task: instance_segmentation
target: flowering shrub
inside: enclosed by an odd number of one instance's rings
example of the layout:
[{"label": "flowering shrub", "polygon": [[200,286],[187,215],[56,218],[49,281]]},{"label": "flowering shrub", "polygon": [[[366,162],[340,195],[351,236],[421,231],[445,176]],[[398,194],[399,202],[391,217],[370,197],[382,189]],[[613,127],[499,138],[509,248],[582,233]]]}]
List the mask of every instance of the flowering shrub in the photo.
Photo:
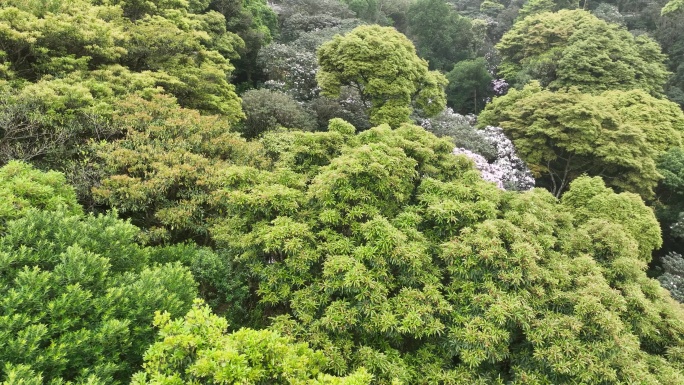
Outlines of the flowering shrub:
[{"label": "flowering shrub", "polygon": [[504,79],[495,79],[491,81],[491,87],[493,91],[496,96],[500,96],[506,94],[509,88],[509,83]]},{"label": "flowering shrub", "polygon": [[503,129],[499,127],[488,126],[481,130],[477,131],[496,149],[497,156],[492,165],[503,177],[502,181],[504,188],[508,190],[523,191],[531,189],[535,185],[535,181],[531,172],[525,163],[516,153],[514,145],[508,137],[504,134]]},{"label": "flowering shrub", "polygon": [[476,167],[480,172],[483,179],[487,181],[495,183],[500,189],[505,189],[504,184],[504,180],[505,176],[502,170],[494,165],[489,163],[483,156],[466,149],[457,147],[452,151],[456,155],[465,155],[474,161]]},{"label": "flowering shrub", "polygon": [[295,46],[275,43],[261,49],[259,56],[259,60],[269,80],[265,84],[270,89],[287,93],[296,99],[302,101],[310,100],[318,96],[320,90],[316,80],[316,75],[318,68],[316,56],[314,52],[298,49]]},{"label": "flowering shrub", "polygon": [[474,115],[463,115],[456,113],[450,108],[447,108],[438,115],[432,118],[416,118],[417,123],[430,132],[440,137],[449,136],[454,142],[455,146],[467,149],[482,156],[486,159],[492,161],[496,158],[497,152],[493,145],[483,137],[479,131],[474,129],[475,119]]},{"label": "flowering shrub", "polygon": [[518,157],[513,144],[500,127],[488,126],[481,130],[477,130],[473,127],[477,121],[474,115],[461,115],[454,112],[450,107],[436,117],[427,119],[417,119],[418,123],[427,130],[439,136],[448,136],[452,138],[456,146],[454,154],[464,154],[473,160],[482,174],[483,179],[496,183],[502,189],[518,191],[525,191],[534,187],[535,181],[525,162]]},{"label": "flowering shrub", "polygon": [[680,254],[675,252],[671,252],[662,258],[662,266],[665,271],[663,275],[659,276],[658,280],[664,288],[668,290],[673,298],[680,302],[684,302],[684,257]]}]

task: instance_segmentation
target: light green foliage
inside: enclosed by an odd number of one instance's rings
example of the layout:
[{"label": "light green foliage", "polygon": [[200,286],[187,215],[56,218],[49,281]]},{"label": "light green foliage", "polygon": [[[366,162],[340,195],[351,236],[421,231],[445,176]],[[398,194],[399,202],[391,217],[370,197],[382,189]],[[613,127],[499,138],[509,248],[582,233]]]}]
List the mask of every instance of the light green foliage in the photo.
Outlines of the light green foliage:
[{"label": "light green foliage", "polygon": [[[275,172],[235,168],[230,173],[230,187],[216,193],[216,201],[226,214],[211,231],[219,244],[233,250],[258,285],[258,296],[267,313],[271,313],[283,304],[292,307],[294,319],[284,315],[276,321],[276,329],[312,343],[330,359],[328,368],[345,374],[353,363],[366,367],[387,382],[394,378],[409,380],[413,377],[406,362],[399,358],[399,350],[412,338],[429,338],[444,329],[437,314],[447,314],[449,306],[435,288],[439,285],[435,270],[431,267],[422,236],[414,231],[405,230],[392,220],[405,211],[404,220],[410,223],[415,216],[407,208],[417,199],[414,195],[421,175],[435,176],[467,173],[473,196],[493,193],[497,188],[481,181],[466,159],[452,156],[450,141],[438,139],[415,126],[403,126],[393,131],[385,125],[355,136],[353,127],[340,120],[332,120],[328,133],[273,133],[264,138],[268,151],[280,152]],[[473,217],[490,206],[472,206]],[[466,210],[471,207],[465,202],[461,207]]]},{"label": "light green foliage", "polygon": [[158,82],[166,90],[176,96],[183,106],[225,115],[236,119],[240,117],[239,106],[240,102],[227,78],[233,68],[226,58],[236,57],[236,50],[244,44],[240,38],[226,31],[225,19],[217,11],[201,15],[188,15],[181,22],[159,16],[147,17],[136,22],[128,31],[129,38],[126,46],[128,53],[125,58],[125,62],[130,68],[140,71],[149,70],[168,74],[168,79],[159,78]]},{"label": "light green foliage", "polygon": [[30,210],[20,219],[9,222],[0,243],[0,309],[0,360],[6,365],[0,369],[0,377],[8,382],[41,378],[47,383],[66,381],[106,384],[126,382],[142,362],[142,354],[154,337],[151,321],[153,310],[164,310],[178,316],[187,312],[196,293],[196,285],[189,271],[177,264],[146,267],[150,251],[134,243],[138,229],[112,215],[82,217],[59,211],[55,212]]},{"label": "light green foliage", "polygon": [[207,194],[221,184],[224,168],[231,164],[252,165],[264,163],[258,143],[248,143],[237,134],[230,131],[230,121],[220,116],[202,116],[197,111],[180,108],[171,97],[157,96],[149,101],[134,96],[117,104],[117,113],[114,117],[114,125],[120,128],[123,136],[120,140],[95,144],[95,149],[102,162],[106,176],[101,185],[93,189],[96,198],[132,218],[134,222],[147,230],[152,240],[183,240],[191,238],[202,244],[208,243],[206,228],[206,204]]},{"label": "light green foliage", "polygon": [[658,284],[644,273],[652,251],[662,243],[653,212],[633,193],[614,194],[599,178],[578,178],[560,203],[541,188],[520,194],[505,192],[482,180],[467,158],[452,155],[453,144],[414,126],[404,125],[392,130],[386,124],[355,135],[352,127],[340,120],[332,121],[327,133],[271,132],[261,140],[275,163],[273,170],[234,166],[226,171],[227,185],[212,196],[219,211],[225,213],[210,230],[218,246],[230,250],[249,276],[252,293],[265,317],[273,317],[270,329],[310,344],[328,357],[326,368],[342,376],[364,366],[379,383],[457,384],[516,383],[677,383],[684,380],[679,352],[684,346],[684,315]]},{"label": "light green foliage", "polygon": [[63,174],[54,171],[46,172],[39,171],[27,164],[21,162],[13,161],[0,168],[0,230],[4,228],[5,222],[22,217],[31,209],[37,209],[51,211],[64,210],[74,215],[82,213],[82,209],[78,203],[73,188],[67,185]]},{"label": "light green foliage", "polygon": [[492,96],[491,85],[493,78],[487,69],[487,64],[484,58],[478,58],[473,60],[464,60],[454,65],[450,72],[446,75],[449,82],[446,91],[448,104],[456,111],[460,113],[479,113],[484,107],[485,101]]},{"label": "light green foliage", "polygon": [[638,195],[629,193],[614,194],[612,190],[606,187],[602,179],[596,177],[592,178],[583,177],[572,183],[572,189],[562,196],[562,204],[573,208],[576,223],[585,224],[602,222],[607,221],[619,224],[622,228],[620,232],[636,241],[637,252],[634,256],[646,263],[651,261],[651,252],[660,248],[662,241],[660,237],[660,229],[654,213],[651,208],[644,206],[643,202]]},{"label": "light green foliage", "polygon": [[543,90],[536,81],[519,91],[513,89],[505,96],[497,98],[481,113],[478,124],[501,126],[513,141],[522,159],[526,161],[534,173],[542,178],[541,182],[558,196],[564,191],[570,181],[583,173],[603,176],[608,184],[622,190],[638,193],[647,198],[653,197],[653,190],[661,176],[656,170],[655,159],[669,149],[681,144],[681,135],[684,130],[684,115],[674,103],[652,97],[640,90],[626,91],[610,91],[597,95],[581,93],[577,89],[555,92]]},{"label": "light green foliage", "polygon": [[683,8],[684,6],[684,1],[680,0],[671,0],[663,7],[661,13],[663,16],[669,14],[673,13]]},{"label": "light green foliage", "polygon": [[166,15],[171,16],[175,14],[199,13],[205,10],[209,4],[210,0],[94,0],[93,3],[107,3],[113,5],[118,5],[124,11],[124,15],[134,21],[146,17],[144,16]]},{"label": "light green foliage", "polygon": [[131,92],[149,96],[164,92],[161,88],[156,88],[156,79],[149,73],[135,73],[119,65],[110,65],[91,71],[77,71],[63,78],[28,83],[22,89],[8,90],[1,93],[0,112],[0,123],[4,129],[0,133],[0,163],[15,159],[37,163],[52,168],[64,168],[64,162],[79,153],[88,138],[103,140],[111,137],[114,133],[109,121],[113,110],[111,102]]},{"label": "light green foliage", "polygon": [[312,136],[308,133],[293,131],[286,134],[282,132],[275,132],[264,135],[261,141],[267,154],[276,160],[276,168],[284,168],[311,175],[315,175],[321,167],[329,164],[332,159],[338,156],[356,131],[355,127],[340,118],[330,120],[327,133],[318,133]]},{"label": "light green foliage", "polygon": [[[48,86],[52,82],[65,82],[83,87],[77,94],[89,93],[87,107],[101,101],[111,102],[111,94],[101,92],[104,86],[97,87],[81,86],[98,77],[90,71],[105,70],[113,66],[121,65],[134,72],[141,72],[152,81],[153,86],[160,86],[177,97],[183,105],[226,115],[235,119],[240,118],[239,101],[228,78],[233,68],[227,59],[236,57],[236,51],[244,44],[239,37],[227,31],[225,18],[217,12],[205,12],[208,1],[115,1],[111,2],[78,0],[61,3],[53,12],[42,12],[37,3],[30,7],[0,9],[0,39],[2,46],[0,61],[7,67],[6,76],[18,89],[30,83],[40,82]],[[138,91],[134,88],[126,89],[126,93]]]},{"label": "light green foliage", "polygon": [[505,9],[505,6],[496,0],[484,0],[480,5],[480,11],[485,14],[489,16],[495,16],[503,10]]},{"label": "light green foliage", "polygon": [[677,383],[683,380],[678,364],[665,362],[659,354],[669,351],[673,360],[677,362],[683,335],[682,309],[674,304],[657,284],[645,275],[646,262],[640,256],[640,242],[631,236],[638,229],[627,230],[614,215],[628,217],[632,208],[638,207],[647,220],[644,225],[651,235],[639,238],[657,246],[659,240],[657,225],[652,214],[635,195],[626,194],[616,195],[604,187],[600,179],[580,178],[574,182],[558,208],[551,194],[538,190],[508,198],[497,219],[487,220],[462,231],[459,236],[443,245],[443,255],[452,280],[447,290],[457,302],[456,311],[464,317],[462,323],[452,330],[461,359],[471,367],[478,366],[493,377],[510,367],[509,383],[603,383],[612,384],[633,382],[654,384]]},{"label": "light green foliage", "polygon": [[579,5],[579,1],[575,0],[528,0],[518,12],[518,20],[521,20],[531,15],[547,12],[555,12],[564,9],[576,9]]},{"label": "light green foliage", "polygon": [[413,44],[404,36],[392,28],[375,26],[360,26],[344,36],[337,36],[331,41],[321,46],[318,51],[320,69],[316,76],[324,94],[334,97],[339,96],[342,86],[350,86],[358,90],[364,102],[370,106],[370,121],[375,124],[388,123],[394,128],[409,120],[414,105],[429,116],[440,112],[444,107],[446,102],[443,88],[447,82],[445,77],[437,72],[428,71],[427,63],[417,56]]},{"label": "light green foliage", "polygon": [[496,46],[502,58],[498,72],[512,84],[522,85],[533,79],[539,81],[543,86],[555,90],[573,86],[577,87],[584,92],[599,92],[607,90],[619,90],[642,89],[653,95],[660,95],[669,74],[663,64],[665,57],[660,51],[659,45],[645,35],[635,37],[626,30],[617,25],[607,23],[583,10],[562,10],[555,13],[539,13],[526,18],[515,24],[512,29],[505,34]]},{"label": "light green foliage", "polygon": [[62,2],[56,13],[44,13],[39,9],[20,9],[12,7],[3,7],[0,11],[0,39],[3,43],[2,54],[2,62],[9,64],[12,74],[20,78],[34,81],[45,75],[59,75],[77,70],[104,64],[111,64],[117,61],[126,51],[121,45],[126,37],[122,25],[116,22],[117,17],[121,17],[119,8],[108,6],[94,6],[87,0],[78,0],[69,2]]},{"label": "light green foliage", "polygon": [[290,96],[281,92],[264,89],[251,90],[242,95],[242,104],[246,119],[238,129],[246,138],[252,138],[257,137],[268,131],[274,130],[279,126],[307,131],[315,129],[315,122],[313,117],[299,104]]},{"label": "light green foliage", "polygon": [[156,312],[154,325],[159,328],[159,340],[151,346],[145,355],[145,371],[135,374],[132,381],[133,385],[152,384],[179,384],[195,383],[218,384],[255,384],[327,385],[367,385],[371,383],[372,376],[362,369],[344,378],[324,374],[323,369],[326,358],[322,352],[310,350],[305,343],[295,343],[289,338],[283,337],[272,331],[244,329],[228,334],[226,332],[228,325],[225,319],[212,314],[209,308],[198,299],[191,310],[182,318],[171,320],[171,315],[167,312]]},{"label": "light green foliage", "polygon": [[471,58],[474,39],[471,21],[467,18],[459,15],[445,0],[419,0],[412,5],[409,11],[409,28],[408,35],[416,44],[418,55],[429,62],[430,68],[440,70],[444,72],[449,71],[457,61]]}]

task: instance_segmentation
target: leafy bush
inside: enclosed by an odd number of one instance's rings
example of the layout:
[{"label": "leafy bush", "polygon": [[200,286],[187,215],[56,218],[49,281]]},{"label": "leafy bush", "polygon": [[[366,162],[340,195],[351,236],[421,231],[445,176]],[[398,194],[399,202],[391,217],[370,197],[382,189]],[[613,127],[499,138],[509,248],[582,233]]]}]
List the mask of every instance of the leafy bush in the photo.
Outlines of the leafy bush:
[{"label": "leafy bush", "polygon": [[177,316],[186,313],[197,293],[196,286],[190,271],[178,264],[147,266],[150,250],[140,246],[134,241],[139,229],[110,215],[84,217],[61,211],[38,211],[34,209],[26,212],[23,218],[9,222],[5,234],[0,240],[0,294],[2,304],[0,314],[0,359],[5,365],[0,371],[0,378],[41,378],[46,382],[74,381],[79,382],[118,383],[127,381],[142,363],[142,354],[155,336],[151,324],[153,310],[165,310]]}]

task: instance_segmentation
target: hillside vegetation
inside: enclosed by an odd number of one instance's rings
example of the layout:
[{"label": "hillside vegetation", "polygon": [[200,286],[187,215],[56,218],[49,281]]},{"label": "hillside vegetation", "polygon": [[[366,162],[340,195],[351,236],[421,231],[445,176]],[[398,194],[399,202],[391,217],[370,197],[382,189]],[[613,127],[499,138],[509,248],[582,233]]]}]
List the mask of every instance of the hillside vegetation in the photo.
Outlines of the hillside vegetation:
[{"label": "hillside vegetation", "polygon": [[684,33],[684,7],[680,1],[580,2],[541,0],[7,0],[0,2],[0,381],[3,385],[234,384],[346,385],[453,384],[684,384]]}]

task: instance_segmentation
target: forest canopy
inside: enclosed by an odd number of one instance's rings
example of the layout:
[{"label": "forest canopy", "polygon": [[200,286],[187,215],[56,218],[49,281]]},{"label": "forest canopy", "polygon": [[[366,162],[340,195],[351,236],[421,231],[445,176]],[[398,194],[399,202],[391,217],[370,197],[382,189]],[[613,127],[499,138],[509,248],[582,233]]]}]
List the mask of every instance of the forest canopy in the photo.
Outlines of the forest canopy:
[{"label": "forest canopy", "polygon": [[534,0],[32,0],[0,2],[0,380],[4,384],[327,384],[331,385],[640,383],[670,385],[684,382],[684,112],[684,22],[678,2],[581,2]]}]

